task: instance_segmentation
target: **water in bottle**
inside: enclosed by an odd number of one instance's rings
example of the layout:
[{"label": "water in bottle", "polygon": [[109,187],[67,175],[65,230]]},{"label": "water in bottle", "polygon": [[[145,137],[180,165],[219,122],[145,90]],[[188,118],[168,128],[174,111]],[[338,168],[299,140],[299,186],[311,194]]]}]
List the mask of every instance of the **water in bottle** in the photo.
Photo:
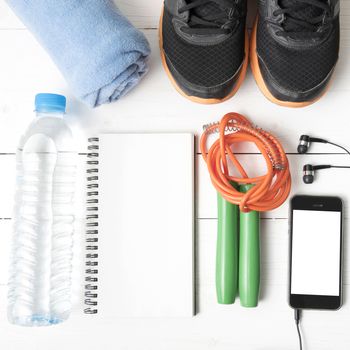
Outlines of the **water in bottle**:
[{"label": "water in bottle", "polygon": [[42,326],[60,323],[68,318],[71,310],[71,283],[74,219],[74,210],[73,206],[74,198],[77,155],[71,130],[66,124],[65,117],[66,100],[64,96],[53,94],[38,94],[35,99],[36,116],[24,135],[21,139],[17,152],[17,183],[14,216],[8,299],[8,320],[15,324],[27,326]]}]

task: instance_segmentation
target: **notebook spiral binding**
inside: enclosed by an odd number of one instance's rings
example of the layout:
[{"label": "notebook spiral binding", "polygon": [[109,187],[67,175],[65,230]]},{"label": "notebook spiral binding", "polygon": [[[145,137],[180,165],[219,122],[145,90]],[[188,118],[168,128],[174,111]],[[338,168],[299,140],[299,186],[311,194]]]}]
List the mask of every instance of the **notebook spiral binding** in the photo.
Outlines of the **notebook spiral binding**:
[{"label": "notebook spiral binding", "polygon": [[87,314],[97,314],[98,280],[98,202],[98,185],[99,145],[98,146],[99,139],[95,137],[88,139],[89,144],[88,148],[87,161],[87,205],[86,228],[86,250],[85,273],[85,305],[88,307],[83,310]]}]

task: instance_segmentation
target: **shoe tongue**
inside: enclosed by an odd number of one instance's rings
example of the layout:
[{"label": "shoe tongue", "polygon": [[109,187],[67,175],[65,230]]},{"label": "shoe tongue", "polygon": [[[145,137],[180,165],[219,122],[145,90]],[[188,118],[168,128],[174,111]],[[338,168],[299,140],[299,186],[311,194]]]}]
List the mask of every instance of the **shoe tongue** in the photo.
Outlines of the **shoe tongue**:
[{"label": "shoe tongue", "polygon": [[[214,16],[218,16],[224,12],[228,14],[229,10],[221,7],[217,3],[213,2],[210,2],[203,5],[197,7],[193,9],[193,14],[198,17],[204,20],[209,20],[210,22],[210,18]],[[219,25],[225,24],[225,20],[222,20],[218,21],[214,21]],[[193,1],[189,1],[189,3],[191,2]]]},{"label": "shoe tongue", "polygon": [[[306,20],[322,15],[323,11],[321,8],[314,6],[300,3],[298,0],[280,0],[281,8],[286,8],[298,5],[299,9],[295,10],[292,15],[293,18],[301,20]],[[305,31],[305,27],[291,22],[289,20],[287,14],[284,24],[284,29],[287,31],[298,32]],[[327,0],[320,0],[320,2],[325,2],[326,4]]]}]

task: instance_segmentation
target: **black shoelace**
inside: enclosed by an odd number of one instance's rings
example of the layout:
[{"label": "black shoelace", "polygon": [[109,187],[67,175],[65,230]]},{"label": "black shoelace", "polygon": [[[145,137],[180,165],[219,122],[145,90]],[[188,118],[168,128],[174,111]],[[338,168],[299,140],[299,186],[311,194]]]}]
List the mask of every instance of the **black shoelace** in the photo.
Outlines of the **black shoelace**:
[{"label": "black shoelace", "polygon": [[277,35],[281,36],[302,37],[309,36],[309,37],[321,35],[320,28],[325,24],[325,20],[331,12],[330,6],[327,2],[320,0],[280,0],[279,4],[281,8],[274,11],[274,15],[277,16],[283,14],[284,16],[284,20],[281,26],[283,30],[277,32]]},{"label": "black shoelace", "polygon": [[[208,34],[225,34],[230,33],[236,22],[240,18],[238,6],[236,0],[189,0],[183,7],[179,8],[179,14],[189,10],[189,17],[188,26],[182,28],[183,31],[189,34],[207,35]],[[204,7],[207,6],[214,6],[215,11],[205,10]],[[200,10],[204,8],[204,12]]]}]

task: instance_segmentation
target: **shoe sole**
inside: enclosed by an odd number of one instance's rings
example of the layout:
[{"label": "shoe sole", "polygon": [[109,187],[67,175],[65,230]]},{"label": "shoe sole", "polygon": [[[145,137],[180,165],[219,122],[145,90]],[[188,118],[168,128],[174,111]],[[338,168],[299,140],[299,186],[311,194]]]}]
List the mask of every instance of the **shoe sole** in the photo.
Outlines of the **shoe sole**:
[{"label": "shoe sole", "polygon": [[159,28],[159,41],[161,60],[166,73],[176,90],[183,96],[194,102],[204,104],[214,104],[221,103],[233,97],[243,83],[247,70],[249,58],[248,59],[249,51],[249,46],[248,33],[246,29],[245,36],[245,56],[242,67],[242,70],[238,78],[234,87],[230,93],[222,99],[212,98],[202,98],[190,95],[183,91],[177,83],[173,77],[167,65],[165,55],[163,48],[163,41],[162,28],[164,9],[164,5],[163,8],[160,19]]},{"label": "shoe sole", "polygon": [[260,70],[256,48],[257,27],[258,21],[258,15],[255,20],[254,26],[252,31],[250,43],[250,63],[252,72],[256,82],[258,86],[267,99],[276,104],[282,106],[294,108],[299,108],[307,106],[312,104],[319,100],[328,91],[330,84],[328,83],[323,92],[318,96],[310,101],[296,102],[280,100],[273,96],[267,87],[265,83]]}]

